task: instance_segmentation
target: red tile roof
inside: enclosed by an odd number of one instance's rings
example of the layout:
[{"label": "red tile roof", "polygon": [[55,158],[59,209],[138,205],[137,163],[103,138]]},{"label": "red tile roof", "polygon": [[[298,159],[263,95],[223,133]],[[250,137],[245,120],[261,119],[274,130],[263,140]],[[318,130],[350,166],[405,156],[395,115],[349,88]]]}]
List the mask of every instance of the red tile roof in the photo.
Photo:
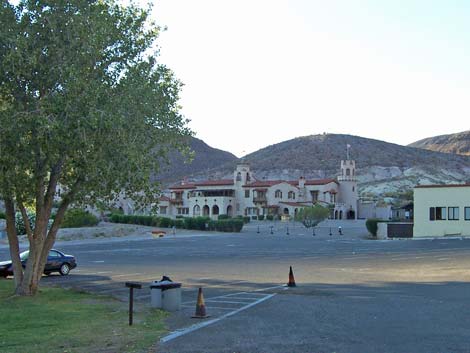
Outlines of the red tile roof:
[{"label": "red tile roof", "polygon": [[185,184],[180,184],[174,185],[169,187],[170,190],[180,190],[191,189],[195,189],[196,187],[196,185],[192,183],[183,183]]},{"label": "red tile roof", "polygon": [[230,186],[234,185],[234,183],[233,179],[223,179],[221,180],[209,180],[198,182],[195,183],[196,186]]},{"label": "red tile roof", "polygon": [[470,187],[470,183],[465,183],[467,184],[448,184],[436,185],[438,184],[432,185],[419,185],[414,188],[447,188],[466,187]]},{"label": "red tile roof", "polygon": [[170,198],[166,196],[162,196],[157,200],[162,201],[170,201]]},{"label": "red tile roof", "polygon": [[[293,181],[279,180],[264,180],[262,181],[256,181],[252,183],[243,185],[243,187],[271,187],[275,185],[283,183],[287,183],[298,188],[299,182],[298,180]],[[333,182],[339,184],[336,179],[327,178],[329,179],[321,179],[305,180],[305,186],[320,185],[325,185]]]}]

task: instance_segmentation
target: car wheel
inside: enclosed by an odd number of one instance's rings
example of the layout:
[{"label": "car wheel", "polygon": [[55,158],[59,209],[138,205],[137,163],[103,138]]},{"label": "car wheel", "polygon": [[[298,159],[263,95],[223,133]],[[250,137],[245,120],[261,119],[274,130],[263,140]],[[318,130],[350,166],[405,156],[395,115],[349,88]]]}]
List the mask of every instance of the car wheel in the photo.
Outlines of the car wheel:
[{"label": "car wheel", "polygon": [[60,274],[63,276],[68,275],[70,271],[70,267],[69,264],[65,263],[61,265],[60,270]]}]

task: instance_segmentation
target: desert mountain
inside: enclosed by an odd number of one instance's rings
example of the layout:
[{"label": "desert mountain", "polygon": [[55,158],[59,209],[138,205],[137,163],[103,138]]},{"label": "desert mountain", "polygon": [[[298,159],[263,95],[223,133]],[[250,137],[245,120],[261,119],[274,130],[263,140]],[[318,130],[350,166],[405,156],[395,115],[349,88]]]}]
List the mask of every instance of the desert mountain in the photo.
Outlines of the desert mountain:
[{"label": "desert mountain", "polygon": [[[340,166],[340,160],[346,158],[346,148],[347,144],[351,145],[350,156],[356,160],[360,191],[364,193],[382,194],[386,192],[394,192],[408,190],[419,184],[448,183],[455,183],[466,182],[470,180],[470,157],[431,151],[422,149],[404,146],[356,136],[337,134],[323,134],[300,137],[269,146],[244,157],[245,161],[250,163],[252,169],[258,179],[295,179],[301,176],[312,178],[334,177],[338,174]],[[222,178],[231,177],[237,160],[233,158],[227,162],[218,164],[212,158],[210,166],[217,165],[211,169],[207,163],[205,167],[198,166],[196,160],[193,163],[194,173],[189,176],[195,180],[210,178]],[[207,155],[199,157],[201,161],[211,156]]]},{"label": "desert mountain", "polygon": [[169,158],[170,163],[167,165],[162,165],[161,172],[159,173],[157,178],[165,185],[182,179],[198,173],[209,173],[208,171],[228,163],[235,163],[239,159],[234,155],[225,151],[211,147],[201,140],[193,137],[190,137],[188,142],[190,149],[194,152],[194,157],[191,163],[186,162],[186,159],[177,151],[170,153]]},{"label": "desert mountain", "polygon": [[470,130],[454,134],[442,135],[428,138],[420,140],[409,145],[411,147],[420,148],[435,151],[447,153],[451,153],[463,155],[470,155]]}]

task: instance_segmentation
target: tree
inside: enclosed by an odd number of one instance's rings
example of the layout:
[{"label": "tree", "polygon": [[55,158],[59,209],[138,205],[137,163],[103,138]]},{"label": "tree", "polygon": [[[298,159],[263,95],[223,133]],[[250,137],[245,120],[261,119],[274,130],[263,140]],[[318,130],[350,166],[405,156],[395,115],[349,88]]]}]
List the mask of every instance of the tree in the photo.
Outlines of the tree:
[{"label": "tree", "polygon": [[[0,10],[0,61],[2,69],[0,73],[0,195],[5,204],[8,237],[15,279],[16,295],[32,295],[36,293],[49,251],[52,247],[68,206],[113,201],[120,195],[131,198],[142,206],[157,201],[159,184],[151,182],[170,149],[185,149],[184,139],[192,134],[180,112],[178,102],[181,85],[170,69],[156,61],[159,49],[154,44],[161,29],[148,21],[149,9],[141,9],[133,5],[126,7],[118,4],[116,0],[21,0],[17,6],[3,0]],[[25,222],[30,249],[26,269],[22,269],[19,257],[19,243],[14,224],[15,212],[20,212]],[[61,191],[57,213],[49,230],[48,225],[54,200],[59,186]],[[34,227],[29,224],[26,214],[27,207],[35,209],[36,223]]]},{"label": "tree", "polygon": [[306,228],[312,228],[316,226],[330,215],[330,210],[320,205],[314,205],[316,206],[306,207],[300,209],[296,216],[296,220],[301,222]]}]

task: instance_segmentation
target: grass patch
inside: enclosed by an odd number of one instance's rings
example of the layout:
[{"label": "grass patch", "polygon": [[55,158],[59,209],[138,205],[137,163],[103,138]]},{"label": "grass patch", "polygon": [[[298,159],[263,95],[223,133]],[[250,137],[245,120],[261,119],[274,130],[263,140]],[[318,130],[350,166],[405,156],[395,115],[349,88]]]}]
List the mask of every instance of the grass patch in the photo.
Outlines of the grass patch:
[{"label": "grass patch", "polygon": [[138,308],[140,304],[135,304],[134,325],[128,327],[128,316],[127,305],[112,298],[59,288],[41,287],[40,291],[36,297],[12,297],[14,281],[0,279],[0,345],[2,353],[12,353],[35,352],[40,353],[59,352],[64,353],[147,352],[165,331],[163,320],[167,314],[159,310],[151,310],[147,308]]}]

